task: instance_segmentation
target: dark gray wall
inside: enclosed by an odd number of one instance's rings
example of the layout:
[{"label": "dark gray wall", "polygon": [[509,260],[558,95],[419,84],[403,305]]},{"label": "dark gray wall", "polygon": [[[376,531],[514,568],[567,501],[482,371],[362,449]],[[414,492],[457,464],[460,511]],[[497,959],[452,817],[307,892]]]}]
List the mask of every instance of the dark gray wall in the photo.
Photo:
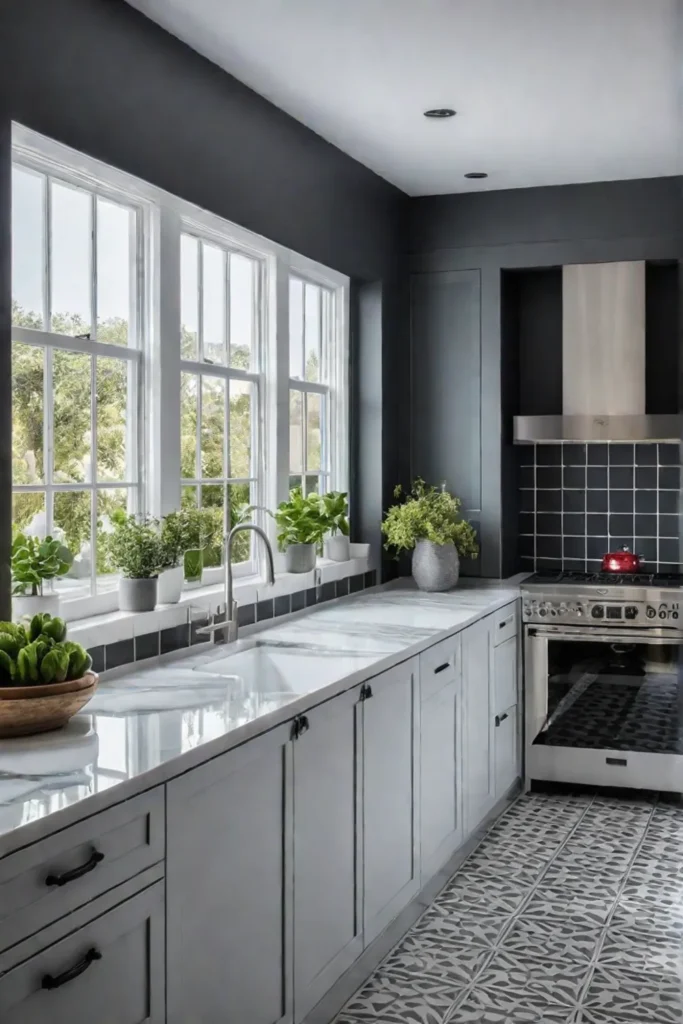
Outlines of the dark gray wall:
[{"label": "dark gray wall", "polygon": [[356,527],[359,538],[377,541],[382,505],[397,476],[408,469],[394,453],[393,440],[400,432],[400,395],[407,394],[407,321],[402,274],[406,196],[174,38],[120,0],[4,0],[0,5],[0,341],[0,456],[0,563],[5,564],[9,514],[8,465],[9,352],[8,203],[9,122],[16,121],[122,169],[353,277],[356,283],[381,282],[380,330],[353,336],[356,346],[381,346],[375,379],[380,417],[372,410],[365,424],[366,403],[355,414],[360,438],[367,436],[375,454],[370,472],[352,481],[356,491]]},{"label": "dark gray wall", "polygon": [[[481,391],[481,419],[471,429],[478,431],[482,463],[480,526],[482,575],[503,575],[515,570],[517,545],[516,497],[512,496],[517,461],[511,445],[511,416],[506,412],[516,404],[510,391],[520,389],[519,368],[508,365],[502,343],[505,315],[502,270],[559,266],[566,263],[638,259],[675,260],[681,254],[681,178],[652,179],[428,197],[411,200],[409,208],[409,263],[412,275],[441,274],[456,271],[479,271],[481,284],[481,366],[479,384]],[[453,331],[444,330],[442,345],[458,344]],[[423,457],[413,439],[413,467]],[[419,338],[412,338],[413,361],[419,350]],[[463,382],[453,381],[453,395],[456,400]],[[420,414],[420,408],[413,408],[413,422]]]}]

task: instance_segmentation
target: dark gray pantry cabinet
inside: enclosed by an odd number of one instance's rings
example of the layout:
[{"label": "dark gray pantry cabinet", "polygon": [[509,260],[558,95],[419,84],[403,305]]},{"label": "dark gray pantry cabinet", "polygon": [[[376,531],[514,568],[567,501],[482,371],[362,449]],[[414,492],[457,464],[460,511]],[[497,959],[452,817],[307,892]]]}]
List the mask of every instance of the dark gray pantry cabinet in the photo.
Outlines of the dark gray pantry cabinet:
[{"label": "dark gray pantry cabinet", "polygon": [[0,1020],[5,1024],[44,1024],[62,1020],[77,1024],[210,1024],[298,1024],[363,951],[455,852],[520,778],[517,729],[518,610],[516,601],[385,672],[143,794],[124,801],[0,859]]}]

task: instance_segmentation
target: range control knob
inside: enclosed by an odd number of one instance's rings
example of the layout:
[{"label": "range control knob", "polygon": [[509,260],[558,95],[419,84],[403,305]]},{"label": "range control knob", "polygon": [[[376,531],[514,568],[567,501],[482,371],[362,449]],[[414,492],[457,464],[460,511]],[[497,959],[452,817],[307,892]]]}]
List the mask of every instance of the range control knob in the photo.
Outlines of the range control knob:
[{"label": "range control knob", "polygon": [[579,605],[577,605],[575,609],[575,613],[577,617],[582,617],[583,615],[583,608]]},{"label": "range control knob", "polygon": [[655,608],[651,606],[647,606],[646,611],[646,615],[648,619],[652,619],[656,617],[656,612]]},{"label": "range control knob", "polygon": [[625,611],[625,619],[631,620],[636,619],[638,614],[638,610],[637,606],[626,606]]},{"label": "range control knob", "polygon": [[600,619],[604,618],[604,607],[600,605],[595,605],[592,609],[591,614],[594,619]]},{"label": "range control knob", "polygon": [[665,608],[661,608],[659,612],[659,618],[662,619],[666,619],[667,617],[667,612]]},{"label": "range control knob", "polygon": [[538,610],[539,615],[545,617],[547,613],[547,609],[545,605],[541,605]]},{"label": "range control knob", "polygon": [[568,610],[567,606],[565,602],[561,602],[558,609],[558,614],[559,616],[563,616],[567,614]]}]

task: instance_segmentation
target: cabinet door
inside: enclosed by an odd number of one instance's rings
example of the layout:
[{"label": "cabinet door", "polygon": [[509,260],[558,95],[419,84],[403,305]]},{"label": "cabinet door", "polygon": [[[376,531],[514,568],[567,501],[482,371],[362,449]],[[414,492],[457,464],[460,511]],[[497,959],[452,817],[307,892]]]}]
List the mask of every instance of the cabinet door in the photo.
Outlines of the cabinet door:
[{"label": "cabinet door", "polygon": [[494,707],[495,713],[499,714],[509,707],[517,704],[517,672],[518,642],[517,637],[514,636],[493,648],[494,700]]},{"label": "cabinet door", "polygon": [[164,883],[160,881],[103,914],[0,977],[0,1020],[5,1024],[91,1024],[95,1021],[111,1024],[164,1024]]},{"label": "cabinet door", "polygon": [[370,681],[371,695],[363,703],[363,864],[364,938],[366,944],[372,941],[420,889],[416,841],[416,793],[418,789],[416,749],[417,723],[416,684],[418,660],[414,659],[382,674]]},{"label": "cabinet door", "polygon": [[292,807],[285,762],[290,755],[289,726],[282,726],[202,765],[167,784],[167,910],[168,1024],[246,1024],[269,1024],[290,1019],[288,1012],[291,998],[287,988],[288,958],[285,923],[291,897],[286,885],[285,850],[292,843],[285,826]]},{"label": "cabinet door", "polygon": [[459,676],[437,693],[421,703],[420,716],[421,723],[420,734],[421,765],[420,774],[421,795],[420,802],[421,866],[422,881],[426,882],[441,868],[461,844],[463,836],[462,822],[461,775],[462,758],[461,681]]},{"label": "cabinet door", "polygon": [[464,753],[463,776],[464,820],[466,835],[470,834],[493,807],[495,800],[494,755],[492,737],[494,712],[493,707],[490,656],[491,652],[488,621],[484,619],[467,628],[462,635],[462,660],[464,715]]},{"label": "cabinet door", "polygon": [[515,705],[495,716],[494,740],[495,750],[496,800],[503,798],[518,777],[519,773],[517,746],[517,709]]},{"label": "cabinet door", "polygon": [[306,713],[308,728],[292,743],[294,775],[294,909],[295,1019],[300,1022],[362,951],[362,936],[359,915],[357,876],[357,787],[356,754],[357,732],[360,722],[359,691],[358,687]]}]

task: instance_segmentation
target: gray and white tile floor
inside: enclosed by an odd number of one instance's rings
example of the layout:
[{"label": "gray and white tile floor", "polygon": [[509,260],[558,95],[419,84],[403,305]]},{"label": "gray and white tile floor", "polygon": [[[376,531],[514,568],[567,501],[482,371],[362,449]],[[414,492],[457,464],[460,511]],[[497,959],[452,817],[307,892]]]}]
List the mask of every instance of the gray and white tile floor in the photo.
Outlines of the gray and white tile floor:
[{"label": "gray and white tile floor", "polygon": [[389,954],[366,984],[352,997],[337,1018],[337,1024],[624,1024],[681,1024],[683,1020],[683,807],[647,795],[641,799],[595,795],[573,796],[536,794],[520,797],[497,822],[402,941]]}]

